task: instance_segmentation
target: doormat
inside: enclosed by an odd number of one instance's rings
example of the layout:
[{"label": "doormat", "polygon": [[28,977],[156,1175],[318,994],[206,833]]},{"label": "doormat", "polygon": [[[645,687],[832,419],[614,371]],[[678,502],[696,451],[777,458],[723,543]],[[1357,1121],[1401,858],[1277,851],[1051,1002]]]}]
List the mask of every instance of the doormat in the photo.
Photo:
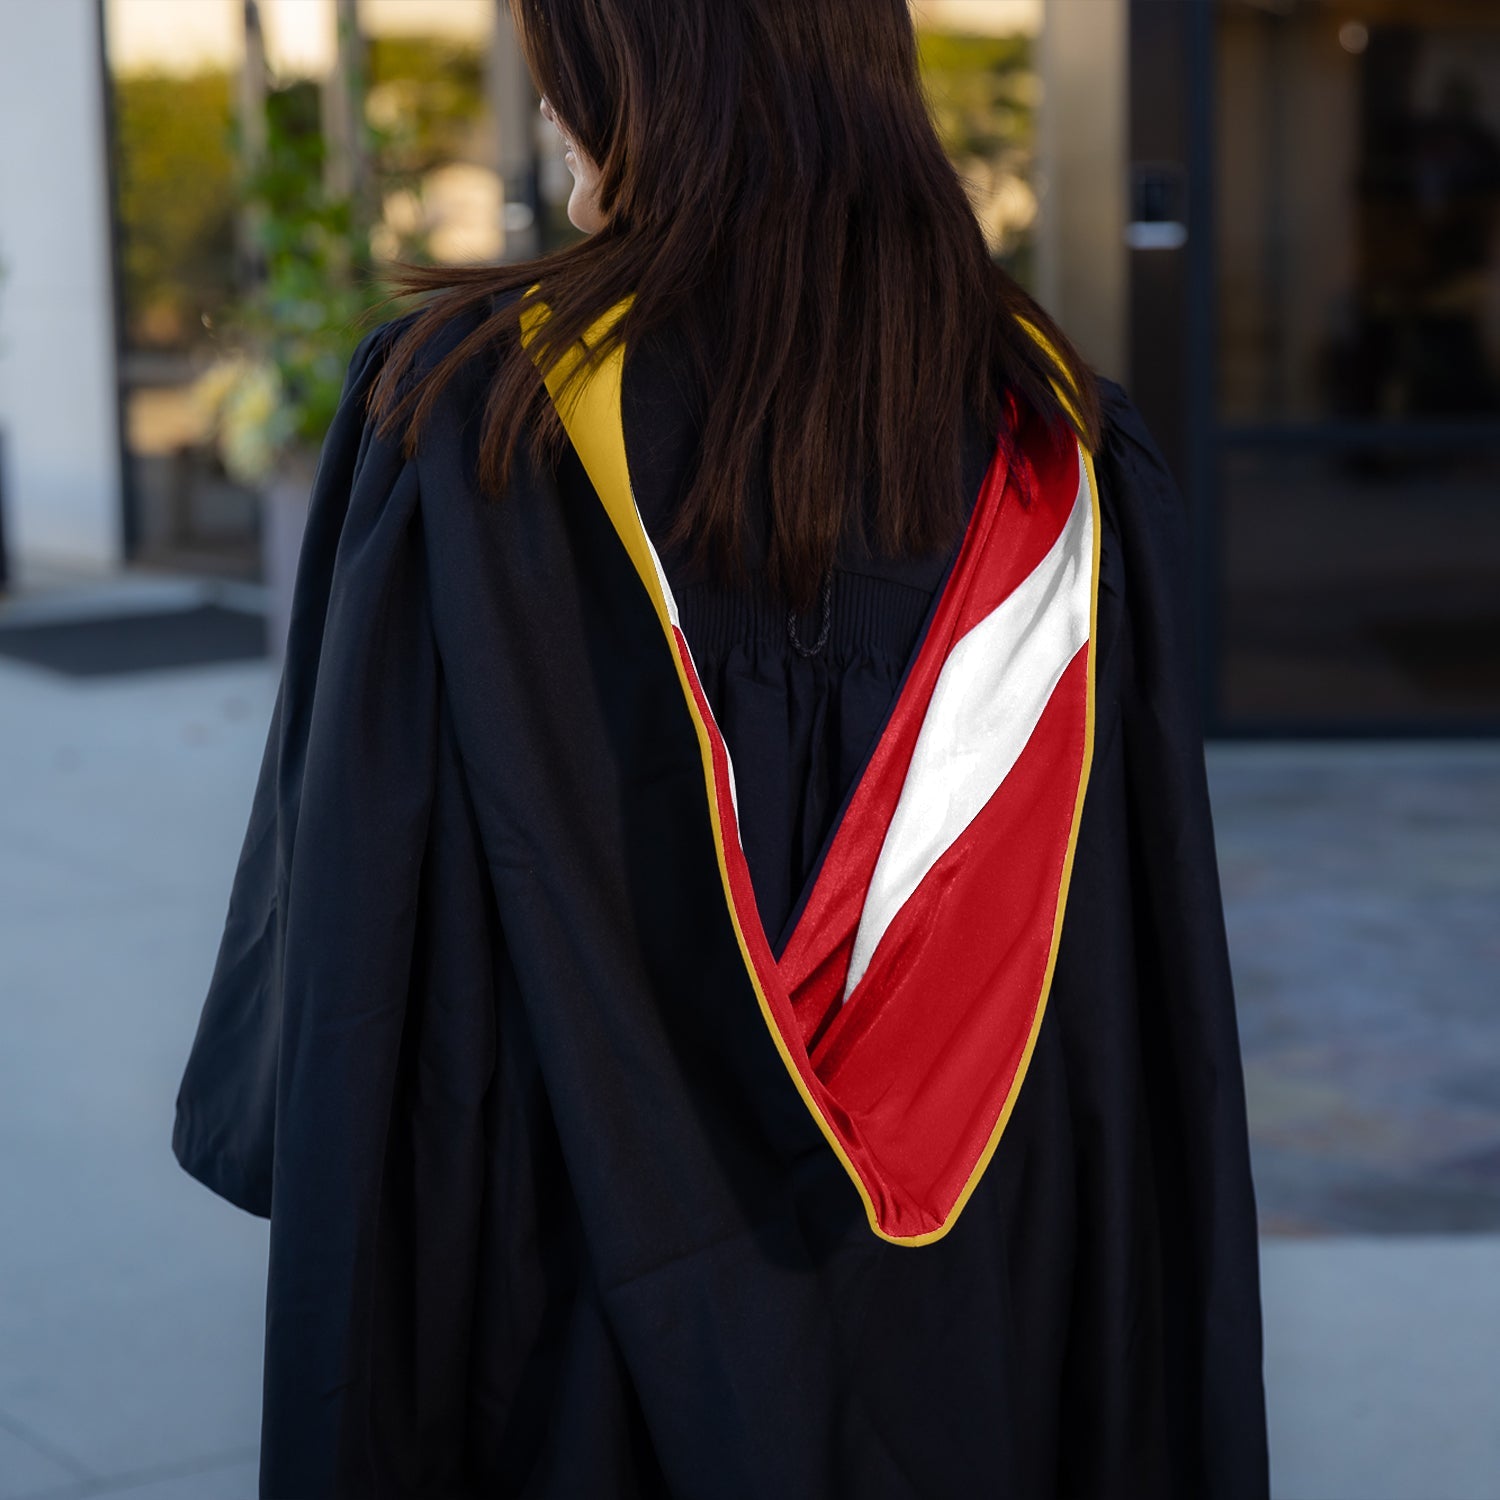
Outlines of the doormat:
[{"label": "doormat", "polygon": [[157,612],[134,612],[94,618],[0,625],[0,656],[76,678],[91,678],[266,658],[267,654],[266,622],[262,614],[205,603],[192,608]]}]

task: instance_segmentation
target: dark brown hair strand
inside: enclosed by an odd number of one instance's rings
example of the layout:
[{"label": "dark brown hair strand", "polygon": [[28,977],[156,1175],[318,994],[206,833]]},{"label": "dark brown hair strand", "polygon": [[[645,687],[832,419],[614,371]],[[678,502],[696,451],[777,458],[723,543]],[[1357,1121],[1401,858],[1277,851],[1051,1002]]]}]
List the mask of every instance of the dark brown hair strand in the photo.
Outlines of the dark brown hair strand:
[{"label": "dark brown hair strand", "polygon": [[[395,266],[386,274],[394,299],[420,293],[427,300],[391,348],[370,402],[382,434],[399,433],[411,454],[445,384],[476,354],[497,355],[480,434],[480,483],[489,494],[503,494],[519,441],[556,456],[566,439],[540,378],[622,299],[631,305],[592,358],[671,324],[683,334],[706,399],[699,463],[669,536],[712,565],[738,575],[744,559],[750,478],[760,465],[769,482],[768,584],[796,609],[810,607],[846,529],[869,502],[865,539],[889,554],[924,553],[952,544],[963,522],[962,434],[966,408],[1000,434],[1010,397],[1049,421],[1069,421],[1090,449],[1099,443],[1100,410],[1093,377],[1060,328],[990,256],[958,175],[943,153],[922,94],[913,23],[905,0],[510,0],[533,81],[601,171],[599,202],[608,223],[586,241],[522,263],[476,267]],[[474,329],[418,380],[407,379],[428,340],[455,319],[476,319]],[[551,314],[537,343],[523,349],[518,334],[522,298],[533,284]],[[1022,320],[1050,342],[1060,364],[1049,359]]]}]

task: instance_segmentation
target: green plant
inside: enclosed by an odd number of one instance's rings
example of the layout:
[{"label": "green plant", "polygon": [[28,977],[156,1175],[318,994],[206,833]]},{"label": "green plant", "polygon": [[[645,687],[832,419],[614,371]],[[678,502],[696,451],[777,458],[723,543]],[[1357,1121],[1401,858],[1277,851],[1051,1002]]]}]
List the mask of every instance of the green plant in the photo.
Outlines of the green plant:
[{"label": "green plant", "polygon": [[377,176],[417,176],[453,161],[488,156],[489,142],[485,137],[485,57],[477,46],[437,37],[403,35],[370,38],[367,116],[375,127],[372,148]]},{"label": "green plant", "polygon": [[[352,191],[331,191],[318,85],[297,81],[268,91],[265,110],[265,140],[257,162],[247,164],[242,197],[253,232],[255,264],[250,268],[251,290],[227,310],[222,341],[226,356],[199,381],[196,393],[216,435],[226,469],[241,482],[261,483],[287,463],[308,462],[321,445],[338,405],[348,361],[372,311],[385,301],[385,290],[372,264],[371,237],[383,193],[399,187],[418,194],[420,182],[388,172],[363,178],[356,172]],[[356,108],[353,112],[359,134],[351,154],[372,166],[379,161],[386,138]],[[402,236],[399,253],[412,261],[429,258],[421,231]]]},{"label": "green plant", "polygon": [[1039,83],[1035,70],[1033,38],[1023,33],[1006,36],[976,35],[925,29],[918,32],[920,66],[934,122],[945,150],[963,178],[994,254],[1024,282],[1028,280],[1036,204],[1033,181]]}]

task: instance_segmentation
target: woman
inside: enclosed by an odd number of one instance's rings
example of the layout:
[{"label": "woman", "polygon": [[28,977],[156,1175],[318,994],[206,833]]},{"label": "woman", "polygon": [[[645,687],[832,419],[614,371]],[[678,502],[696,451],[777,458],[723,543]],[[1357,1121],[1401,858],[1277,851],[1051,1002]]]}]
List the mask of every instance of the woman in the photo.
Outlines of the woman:
[{"label": "woman", "polygon": [[179,1099],[173,1148],[185,1169],[271,1225],[261,1495],[379,1497],[1255,1497],[1267,1493],[1255,1224],[1240,1065],[1193,687],[1181,501],[1124,393],[1092,376],[1047,315],[995,267],[924,111],[905,0],[515,0],[514,13],[546,114],[567,137],[580,245],[522,266],[404,272],[427,305],[374,330],[358,349],[316,479],[283,676],[217,964]]}]

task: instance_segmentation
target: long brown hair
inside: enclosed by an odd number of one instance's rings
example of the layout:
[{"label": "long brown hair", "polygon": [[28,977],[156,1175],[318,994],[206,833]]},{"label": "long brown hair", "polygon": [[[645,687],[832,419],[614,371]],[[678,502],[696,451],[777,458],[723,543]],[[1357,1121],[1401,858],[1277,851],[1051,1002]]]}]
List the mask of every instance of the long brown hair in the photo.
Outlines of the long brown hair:
[{"label": "long brown hair", "polygon": [[[1068,420],[1088,447],[1098,446],[1099,399],[1086,365],[1048,316],[991,257],[956,172],[943,153],[925,103],[908,0],[510,0],[531,77],[569,133],[599,166],[603,229],[583,242],[523,263],[468,268],[397,265],[386,276],[395,296],[431,294],[393,346],[371,400],[382,433],[401,431],[409,455],[444,383],[480,351],[499,353],[480,432],[480,484],[493,495],[504,491],[519,440],[556,455],[565,439],[541,378],[615,304],[633,299],[608,336],[589,345],[594,359],[670,323],[683,333],[706,400],[697,467],[670,534],[700,560],[739,575],[747,533],[749,480],[759,470],[769,482],[768,583],[793,605],[809,607],[851,521],[854,534],[897,556],[936,550],[956,539],[964,518],[962,443],[966,402],[998,436],[1010,394],[1048,420]],[[405,379],[424,343],[454,318],[478,319],[472,331],[418,380]],[[536,343],[523,349],[517,327],[525,291],[535,284],[551,315]],[[1056,349],[1060,370],[1021,324],[1030,321]],[[1059,402],[1053,381],[1064,381],[1073,410]]]}]

